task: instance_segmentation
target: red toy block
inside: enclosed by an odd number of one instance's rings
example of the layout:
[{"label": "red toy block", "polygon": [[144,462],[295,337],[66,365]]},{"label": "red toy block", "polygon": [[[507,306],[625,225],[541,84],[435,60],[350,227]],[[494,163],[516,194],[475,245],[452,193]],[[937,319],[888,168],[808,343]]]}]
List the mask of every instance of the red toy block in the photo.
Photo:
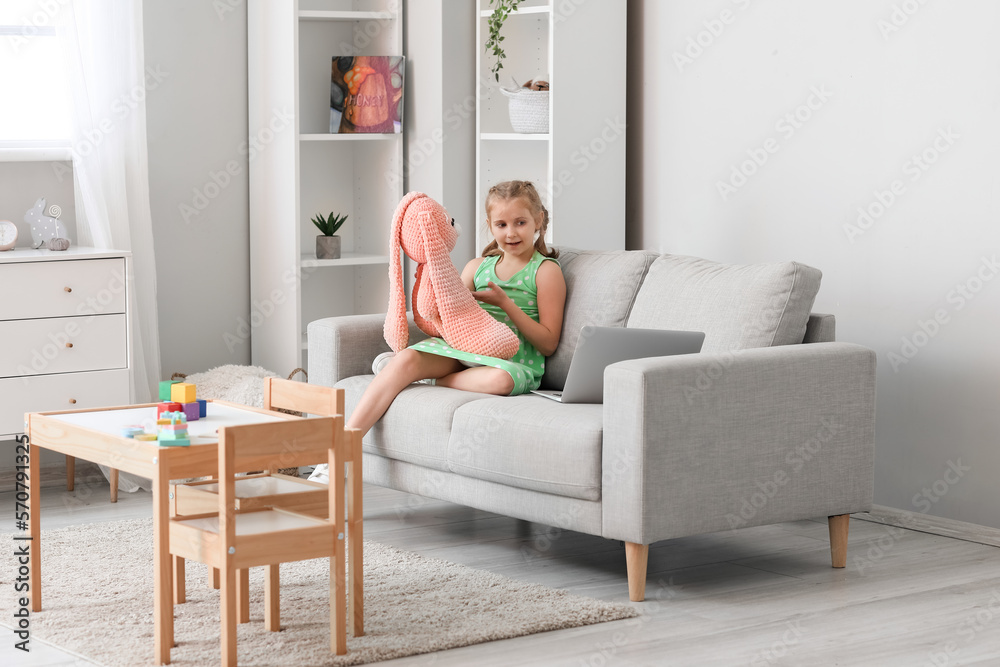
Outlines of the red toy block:
[{"label": "red toy block", "polygon": [[183,410],[182,405],[178,403],[170,401],[171,402],[162,402],[157,405],[157,419],[159,419],[164,412],[178,412]]}]

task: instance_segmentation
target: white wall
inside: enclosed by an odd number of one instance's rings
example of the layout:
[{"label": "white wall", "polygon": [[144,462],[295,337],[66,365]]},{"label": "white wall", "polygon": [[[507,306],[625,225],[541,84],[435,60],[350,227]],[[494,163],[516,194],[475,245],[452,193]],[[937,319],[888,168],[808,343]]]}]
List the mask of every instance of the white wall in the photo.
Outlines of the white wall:
[{"label": "white wall", "polygon": [[475,246],[476,207],[482,204],[475,201],[475,37],[476,5],[468,0],[409,0],[405,7],[405,46],[408,58],[405,87],[405,130],[407,134],[405,154],[407,191],[422,191],[443,204],[463,230],[451,255],[459,271],[482,250]]},{"label": "white wall", "polygon": [[[999,88],[1000,44],[996,38],[1000,5],[989,0],[934,4],[915,0],[843,0],[836,2],[720,0],[697,2],[630,2],[629,141],[630,246],[740,263],[794,259],[820,268],[825,276],[814,310],[837,315],[839,340],[861,343],[878,351],[875,503],[1000,528],[1000,486],[994,482],[1000,466],[1000,346],[996,341],[1000,315],[1000,265],[996,264],[1000,235]],[[752,155],[763,165],[746,164],[747,178],[730,183],[736,190],[720,194],[719,184]],[[880,213],[880,217],[858,221],[860,207]],[[690,62],[674,60],[689,47]]]},{"label": "white wall", "polygon": [[147,101],[150,195],[156,256],[162,370],[165,378],[174,372],[196,373],[226,363],[249,364],[249,237],[247,141],[247,9],[244,0],[143,0],[146,67],[158,67],[167,73],[165,83]]}]

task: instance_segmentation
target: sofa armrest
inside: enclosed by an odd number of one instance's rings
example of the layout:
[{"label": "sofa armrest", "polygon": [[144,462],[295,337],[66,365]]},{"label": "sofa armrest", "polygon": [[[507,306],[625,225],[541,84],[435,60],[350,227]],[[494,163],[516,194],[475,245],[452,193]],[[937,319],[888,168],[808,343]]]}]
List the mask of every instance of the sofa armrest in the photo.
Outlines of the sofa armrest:
[{"label": "sofa armrest", "polygon": [[874,421],[876,355],[872,350],[855,344],[830,342],[754,349],[718,354],[700,354],[633,360],[610,365],[605,373],[602,506],[605,537],[646,545],[663,539],[736,528],[869,510],[873,493]]},{"label": "sofa armrest", "polygon": [[[328,317],[308,323],[307,329],[309,382],[325,386],[333,386],[342,379],[357,375],[371,374],[371,365],[376,355],[391,350],[383,336],[385,314]],[[409,316],[410,342],[415,342],[427,337],[415,325]]]}]

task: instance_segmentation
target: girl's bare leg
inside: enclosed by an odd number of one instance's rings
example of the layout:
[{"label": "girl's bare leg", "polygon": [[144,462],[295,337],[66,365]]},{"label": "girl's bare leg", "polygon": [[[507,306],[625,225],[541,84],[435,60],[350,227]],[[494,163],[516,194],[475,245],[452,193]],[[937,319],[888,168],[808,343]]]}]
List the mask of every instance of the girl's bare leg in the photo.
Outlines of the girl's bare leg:
[{"label": "girl's bare leg", "polygon": [[457,360],[410,349],[400,351],[368,386],[345,425],[349,428],[361,429],[364,435],[380,419],[400,391],[410,384],[418,380],[430,378],[440,378],[452,374],[463,366]]},{"label": "girl's bare leg", "polygon": [[514,388],[514,381],[510,374],[503,370],[491,367],[474,367],[454,372],[438,379],[437,386],[444,386],[469,391],[507,396]]}]

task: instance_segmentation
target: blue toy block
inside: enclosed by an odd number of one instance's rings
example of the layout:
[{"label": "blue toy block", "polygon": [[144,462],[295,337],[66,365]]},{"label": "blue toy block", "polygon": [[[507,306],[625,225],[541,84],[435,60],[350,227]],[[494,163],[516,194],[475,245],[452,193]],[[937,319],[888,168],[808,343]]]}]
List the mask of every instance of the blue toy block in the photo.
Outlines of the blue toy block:
[{"label": "blue toy block", "polygon": [[127,438],[133,438],[137,435],[144,433],[144,428],[141,426],[125,426],[120,429],[120,435]]},{"label": "blue toy block", "polygon": [[197,399],[196,403],[197,402],[199,406],[199,418],[205,418],[207,415],[207,401],[204,399]]},{"label": "blue toy block", "polygon": [[171,401],[172,385],[177,384],[179,381],[170,380],[159,382],[159,391],[158,395],[160,401]]},{"label": "blue toy block", "polygon": [[190,440],[187,438],[179,438],[172,440],[168,440],[158,439],[158,445],[166,447],[185,447],[190,446]]}]

